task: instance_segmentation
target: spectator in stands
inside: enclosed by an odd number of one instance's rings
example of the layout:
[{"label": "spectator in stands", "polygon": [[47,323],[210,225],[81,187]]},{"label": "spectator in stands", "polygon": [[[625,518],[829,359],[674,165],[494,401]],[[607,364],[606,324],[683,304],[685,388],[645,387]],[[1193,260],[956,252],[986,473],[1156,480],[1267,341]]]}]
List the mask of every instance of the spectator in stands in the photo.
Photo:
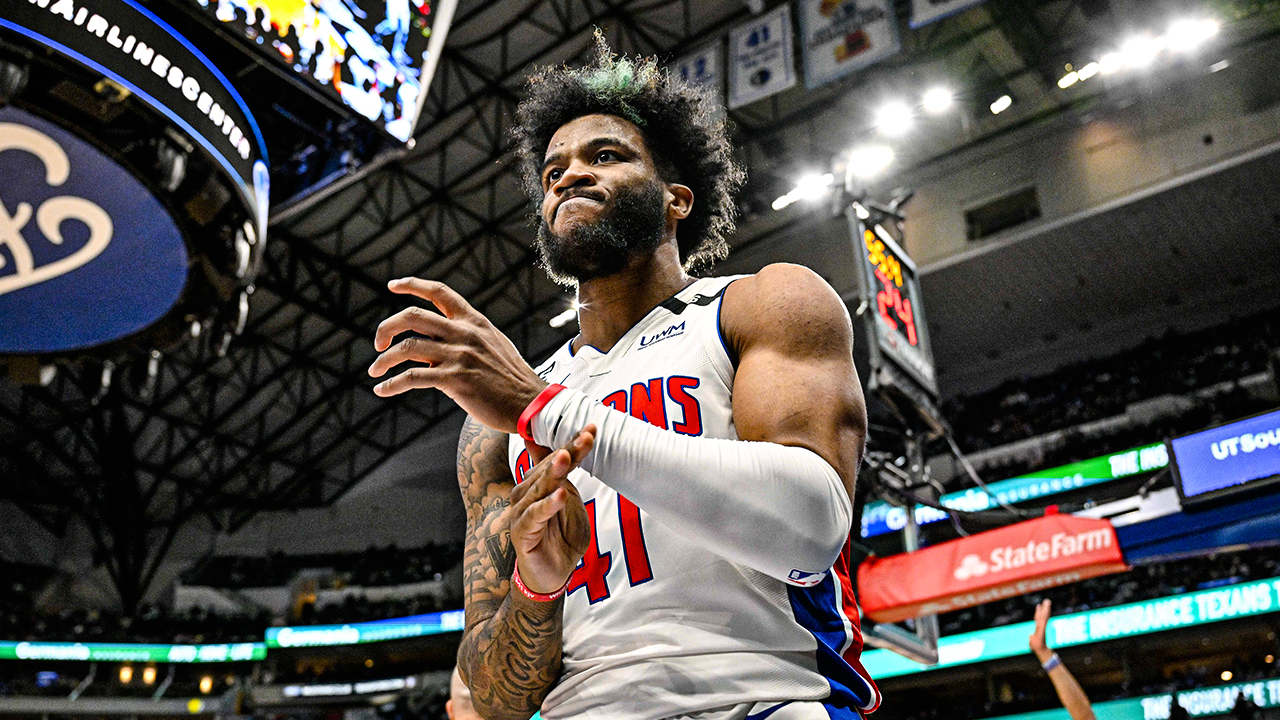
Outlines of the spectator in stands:
[{"label": "spectator in stands", "polygon": [[1242,689],[1238,694],[1234,705],[1229,713],[1231,720],[1257,720],[1259,713],[1259,709],[1257,705],[1248,698]]},{"label": "spectator in stands", "polygon": [[450,699],[446,702],[445,709],[449,720],[484,720],[477,712],[472,703],[470,690],[461,678],[458,670],[455,666],[451,676]]},{"label": "spectator in stands", "polygon": [[1171,704],[1170,709],[1169,720],[1190,720],[1189,713],[1185,707],[1181,705],[1176,689],[1172,694]]},{"label": "spectator in stands", "polygon": [[1060,701],[1068,712],[1072,720],[1096,720],[1090,700],[1076,679],[1062,662],[1058,655],[1046,645],[1046,631],[1052,605],[1050,600],[1046,599],[1037,605],[1035,613],[1035,629],[1029,637],[1029,645],[1053,684]]}]

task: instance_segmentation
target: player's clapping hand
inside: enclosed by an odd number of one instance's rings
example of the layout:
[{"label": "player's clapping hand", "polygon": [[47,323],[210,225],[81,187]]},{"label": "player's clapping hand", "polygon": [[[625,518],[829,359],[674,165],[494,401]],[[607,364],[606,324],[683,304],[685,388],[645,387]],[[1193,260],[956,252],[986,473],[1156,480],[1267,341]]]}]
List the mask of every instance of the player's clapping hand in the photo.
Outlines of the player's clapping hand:
[{"label": "player's clapping hand", "polygon": [[535,592],[551,594],[563,586],[583,556],[589,544],[590,527],[583,501],[577,490],[568,479],[569,472],[580,464],[593,447],[596,430],[595,425],[588,425],[565,447],[552,452],[542,447],[526,442],[534,466],[525,474],[524,481],[513,489],[510,498],[511,536],[521,579],[527,587]]},{"label": "player's clapping hand", "polygon": [[[388,283],[390,291],[427,300],[440,310],[443,316],[419,307],[410,307],[384,320],[377,329],[374,346],[381,354],[369,368],[371,377],[380,377],[404,362],[426,363],[430,367],[412,367],[374,387],[375,395],[388,397],[419,388],[436,388],[445,393],[477,421],[498,431],[514,433],[519,415],[547,385],[533,371],[507,337],[460,295],[443,283],[415,278],[402,278]],[[392,345],[396,337],[409,332],[417,334]]]}]

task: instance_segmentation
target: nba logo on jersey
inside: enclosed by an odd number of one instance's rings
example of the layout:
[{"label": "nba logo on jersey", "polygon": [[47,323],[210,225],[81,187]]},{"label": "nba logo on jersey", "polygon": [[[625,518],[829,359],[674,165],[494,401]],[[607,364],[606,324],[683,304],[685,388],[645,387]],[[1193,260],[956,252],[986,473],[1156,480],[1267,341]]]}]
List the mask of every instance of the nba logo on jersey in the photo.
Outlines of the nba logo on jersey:
[{"label": "nba logo on jersey", "polygon": [[826,572],[812,573],[794,569],[789,572],[788,579],[794,584],[803,587],[810,587],[818,584],[826,576]]}]

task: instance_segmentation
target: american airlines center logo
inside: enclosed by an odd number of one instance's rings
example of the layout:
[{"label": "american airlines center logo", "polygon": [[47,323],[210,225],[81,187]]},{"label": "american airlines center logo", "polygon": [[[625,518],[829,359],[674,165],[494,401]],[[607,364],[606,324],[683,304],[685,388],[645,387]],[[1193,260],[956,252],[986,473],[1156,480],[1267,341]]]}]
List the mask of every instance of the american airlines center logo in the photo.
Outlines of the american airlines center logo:
[{"label": "american airlines center logo", "polygon": [[986,561],[977,554],[968,554],[963,557],[952,573],[955,580],[964,581],[1030,566],[1054,560],[1091,552],[1112,546],[1114,533],[1106,528],[1071,534],[1061,532],[1053,534],[1048,541],[1038,542],[1033,540],[1022,546],[1005,546],[994,548]]},{"label": "american airlines center logo", "polygon": [[58,126],[15,107],[0,108],[0,232],[0,353],[46,353],[93,347],[138,332],[163,317],[179,299],[186,282],[188,258],[183,237],[168,211],[139,180],[97,148]]}]

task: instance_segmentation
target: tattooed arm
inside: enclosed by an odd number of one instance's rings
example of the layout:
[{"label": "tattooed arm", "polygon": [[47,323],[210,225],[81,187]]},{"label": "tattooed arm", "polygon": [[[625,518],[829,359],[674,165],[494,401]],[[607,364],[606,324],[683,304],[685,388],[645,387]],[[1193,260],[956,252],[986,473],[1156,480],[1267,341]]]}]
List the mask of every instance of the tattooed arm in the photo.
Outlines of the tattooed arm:
[{"label": "tattooed arm", "polygon": [[537,592],[550,592],[564,584],[585,550],[588,527],[582,501],[566,476],[590,449],[595,428],[587,428],[564,449],[549,454],[530,447],[538,461],[517,490],[507,464],[507,435],[485,427],[468,417],[459,440],[457,462],[459,482],[467,514],[463,575],[466,621],[458,658],[460,673],[471,690],[475,706],[486,720],[527,720],[539,707],[561,674],[563,598],[550,602],[536,602],[513,590],[511,578],[518,561],[525,584]]}]

